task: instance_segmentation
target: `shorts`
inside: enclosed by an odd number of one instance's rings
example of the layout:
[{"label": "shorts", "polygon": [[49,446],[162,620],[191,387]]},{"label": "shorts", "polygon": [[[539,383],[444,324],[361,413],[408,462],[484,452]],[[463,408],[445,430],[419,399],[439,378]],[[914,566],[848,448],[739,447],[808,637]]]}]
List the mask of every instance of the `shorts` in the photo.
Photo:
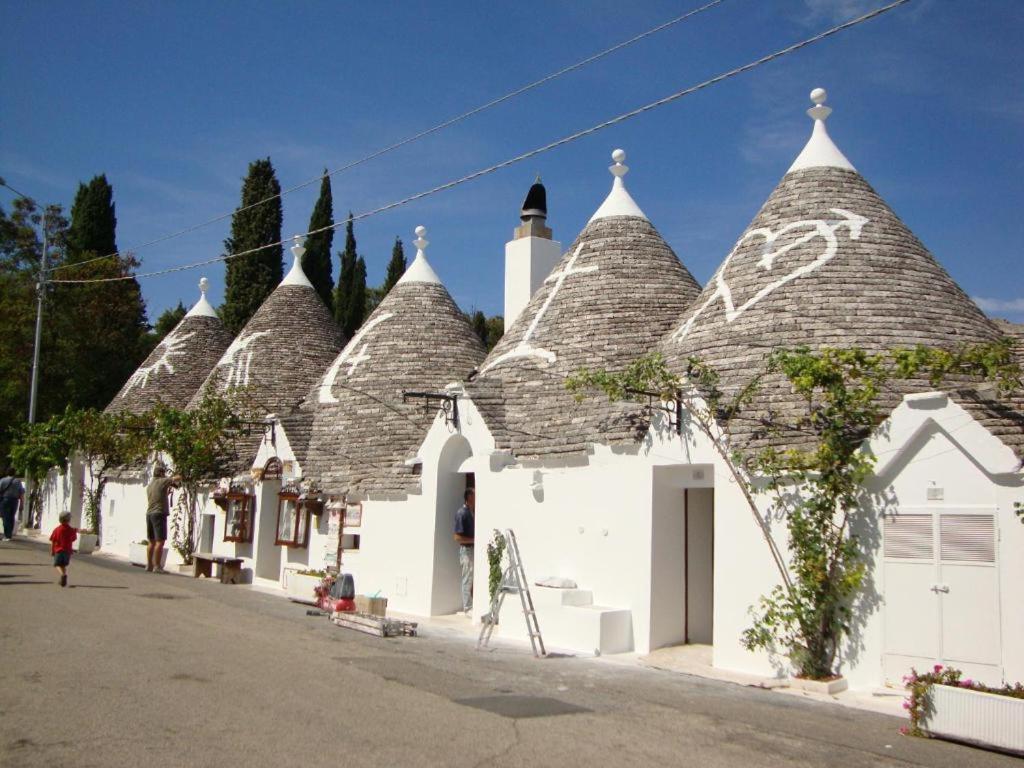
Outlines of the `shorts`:
[{"label": "shorts", "polygon": [[66,551],[62,551],[54,554],[54,567],[65,567],[69,565],[71,557],[71,553]]},{"label": "shorts", "polygon": [[160,541],[166,541],[167,537],[167,515],[161,514],[147,514],[147,539],[149,542]]}]

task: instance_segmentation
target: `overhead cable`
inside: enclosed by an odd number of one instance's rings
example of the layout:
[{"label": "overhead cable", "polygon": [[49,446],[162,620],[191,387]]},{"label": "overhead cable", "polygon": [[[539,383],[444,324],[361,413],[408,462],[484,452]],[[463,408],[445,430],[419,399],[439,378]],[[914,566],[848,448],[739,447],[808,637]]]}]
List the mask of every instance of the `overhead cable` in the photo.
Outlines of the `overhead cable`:
[{"label": "overhead cable", "polygon": [[[490,174],[625,121],[749,71],[879,16],[911,1],[895,0],[889,4],[843,23],[746,64],[590,127],[504,161],[418,193],[353,216],[351,220],[355,221],[368,218],[449,189]],[[255,253],[268,248],[282,246],[294,238],[289,238],[237,253],[227,254],[197,262],[156,271],[108,278],[52,280],[53,283],[94,283],[153,277],[191,269]],[[334,224],[309,231],[294,237],[303,237],[339,228],[348,222],[341,221]]]},{"label": "overhead cable", "polygon": [[[667,29],[720,4],[726,0],[713,0],[705,4],[600,52],[518,88],[461,114],[446,120],[351,162],[288,188],[276,194],[178,231],[154,239],[122,251],[82,261],[77,264],[121,256],[184,235],[226,219],[236,214],[278,199],[285,195],[321,181],[324,176],[332,176],[342,173],[463,121],[473,116],[543,85],[564,75],[582,68],[594,62],[657,33]],[[55,271],[72,265],[58,265],[51,270]]]}]

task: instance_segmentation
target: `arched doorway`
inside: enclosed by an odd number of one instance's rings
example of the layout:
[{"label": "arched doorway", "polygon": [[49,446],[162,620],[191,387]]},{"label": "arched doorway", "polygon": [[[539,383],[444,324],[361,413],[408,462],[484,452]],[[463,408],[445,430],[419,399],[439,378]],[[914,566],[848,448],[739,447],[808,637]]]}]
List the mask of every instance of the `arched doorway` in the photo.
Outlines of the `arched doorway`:
[{"label": "arched doorway", "polygon": [[460,435],[454,435],[445,444],[438,459],[435,504],[434,550],[431,597],[431,615],[451,614],[461,610],[461,570],[459,562],[459,547],[453,537],[454,515],[463,503],[463,495],[468,483],[473,484],[473,475],[460,470],[465,461],[472,456],[472,449],[468,441]]}]

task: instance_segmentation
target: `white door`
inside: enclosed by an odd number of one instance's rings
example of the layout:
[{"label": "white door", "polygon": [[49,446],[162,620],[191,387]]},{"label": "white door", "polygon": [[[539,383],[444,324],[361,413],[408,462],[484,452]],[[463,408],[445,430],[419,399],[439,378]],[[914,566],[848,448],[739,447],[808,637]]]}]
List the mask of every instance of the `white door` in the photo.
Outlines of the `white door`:
[{"label": "white door", "polygon": [[995,684],[1001,681],[995,517],[990,510],[906,510],[886,518],[884,527],[885,639],[883,664],[886,681],[897,685],[913,666],[920,671],[939,663],[963,670],[967,676]]}]

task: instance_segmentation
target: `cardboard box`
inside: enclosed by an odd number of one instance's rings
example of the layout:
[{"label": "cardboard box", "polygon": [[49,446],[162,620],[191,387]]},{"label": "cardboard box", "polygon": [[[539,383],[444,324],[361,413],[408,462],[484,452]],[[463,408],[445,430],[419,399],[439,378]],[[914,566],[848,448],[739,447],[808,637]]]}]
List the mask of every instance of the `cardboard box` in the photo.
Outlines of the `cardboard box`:
[{"label": "cardboard box", "polygon": [[387,602],[387,597],[369,597],[362,595],[355,596],[356,611],[360,613],[365,613],[381,617],[386,616]]}]

